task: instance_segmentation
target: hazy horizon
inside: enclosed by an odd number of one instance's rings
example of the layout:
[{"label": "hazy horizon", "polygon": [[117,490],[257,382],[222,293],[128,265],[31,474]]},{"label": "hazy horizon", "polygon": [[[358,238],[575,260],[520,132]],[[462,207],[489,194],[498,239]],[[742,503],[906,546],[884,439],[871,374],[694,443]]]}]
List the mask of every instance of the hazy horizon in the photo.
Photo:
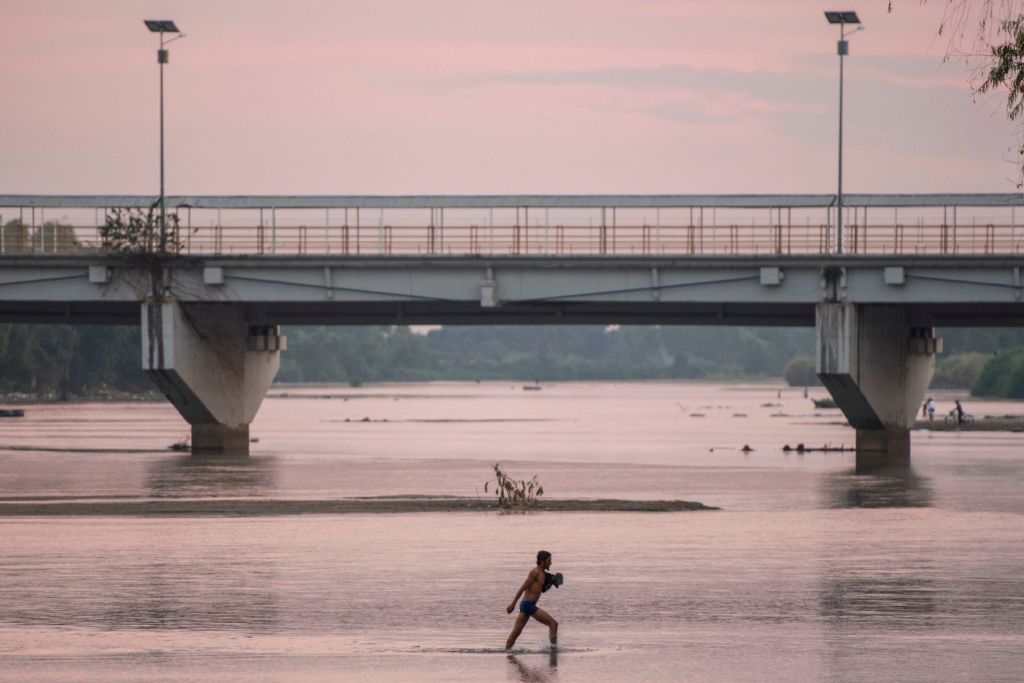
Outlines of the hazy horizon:
[{"label": "hazy horizon", "polygon": [[[0,78],[9,97],[0,138],[0,193],[156,194],[159,184],[157,36],[146,31],[143,18],[173,18],[188,37],[172,43],[165,73],[167,194],[831,193],[835,191],[838,75],[837,30],[822,15],[833,4],[806,0],[773,5],[755,2],[563,2],[310,3],[92,2],[8,2],[0,50]],[[854,6],[868,29],[852,35],[845,73],[845,191],[856,192],[1013,192],[1015,129],[1005,118],[1002,93],[973,101],[964,64],[942,61],[948,39],[937,36],[944,3],[888,3],[878,0]]]}]

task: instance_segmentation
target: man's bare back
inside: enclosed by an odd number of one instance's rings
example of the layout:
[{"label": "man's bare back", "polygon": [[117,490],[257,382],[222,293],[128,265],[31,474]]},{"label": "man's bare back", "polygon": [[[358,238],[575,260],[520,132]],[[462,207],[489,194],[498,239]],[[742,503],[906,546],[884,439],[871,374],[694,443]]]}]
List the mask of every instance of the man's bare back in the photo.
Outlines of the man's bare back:
[{"label": "man's bare back", "polygon": [[511,649],[531,616],[549,627],[550,643],[555,646],[557,639],[558,622],[549,614],[537,606],[537,602],[542,594],[545,582],[545,571],[550,568],[552,560],[550,552],[540,551],[537,557],[537,564],[530,572],[511,603],[507,606],[507,613],[511,614],[515,610],[517,601],[522,597],[515,625],[506,642],[506,649]]},{"label": "man's bare back", "polygon": [[536,603],[539,599],[543,590],[544,580],[544,573],[539,566],[531,569],[525,583],[526,589],[523,593],[523,600]]}]

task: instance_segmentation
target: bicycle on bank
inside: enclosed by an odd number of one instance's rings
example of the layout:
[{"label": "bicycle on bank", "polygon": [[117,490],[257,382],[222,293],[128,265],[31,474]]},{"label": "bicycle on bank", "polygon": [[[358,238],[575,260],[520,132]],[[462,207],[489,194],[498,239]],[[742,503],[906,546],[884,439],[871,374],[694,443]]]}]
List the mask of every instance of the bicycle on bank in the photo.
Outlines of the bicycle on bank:
[{"label": "bicycle on bank", "polygon": [[975,421],[974,415],[964,414],[961,420],[958,421],[956,411],[955,409],[945,416],[944,421],[945,425],[973,425]]}]

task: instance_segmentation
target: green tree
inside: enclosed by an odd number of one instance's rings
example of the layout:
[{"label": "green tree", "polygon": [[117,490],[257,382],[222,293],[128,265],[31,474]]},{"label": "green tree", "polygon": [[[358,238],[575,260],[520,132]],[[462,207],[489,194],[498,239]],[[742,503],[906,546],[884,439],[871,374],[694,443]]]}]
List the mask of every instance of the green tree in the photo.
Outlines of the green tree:
[{"label": "green tree", "polygon": [[[1005,90],[1007,118],[1016,122],[1024,109],[1024,2],[1020,0],[947,0],[938,33],[949,37],[945,59],[962,60],[973,67],[976,75],[971,84],[972,89],[977,95]],[[1024,131],[1018,134],[1016,167],[1018,174],[1017,188],[1024,186]],[[888,9],[893,12],[893,0],[889,0]]]},{"label": "green tree", "polygon": [[80,245],[75,233],[73,226],[55,221],[47,221],[37,228],[32,237],[33,250],[37,252],[54,253],[67,253],[79,250]]},{"label": "green tree", "polygon": [[0,253],[16,254],[28,252],[30,249],[29,228],[19,219],[10,220],[0,228]]},{"label": "green tree", "polygon": [[972,389],[971,394],[977,396],[993,396],[1007,398],[1024,398],[1024,346],[1003,351],[994,356],[987,361],[977,381]]},{"label": "green tree", "polygon": [[982,93],[1005,89],[1007,98],[1006,105],[1007,114],[1010,120],[1016,120],[1020,115],[1024,106],[1024,16],[1001,21],[999,33],[1003,35],[1005,42],[989,46],[991,53],[991,63],[984,79],[977,88],[977,92]]},{"label": "green tree", "polygon": [[32,350],[35,340],[35,328],[27,325],[4,325],[5,330],[4,337],[6,342],[4,346],[4,352],[0,357],[0,387],[7,391],[24,392],[33,392],[36,388],[36,364],[32,354]]},{"label": "green tree", "polygon": [[92,325],[77,327],[78,336],[68,378],[70,392],[79,395],[87,395],[109,390],[136,392],[152,391],[153,387],[141,367],[138,356],[141,341],[139,328],[135,326],[105,326]]},{"label": "green tree", "polygon": [[937,362],[934,375],[930,385],[934,388],[969,389],[976,384],[986,363],[990,356],[982,353],[966,353],[952,356]]},{"label": "green tree", "polygon": [[0,326],[0,390],[66,398],[73,396],[86,396],[108,389],[136,392],[148,391],[152,388],[139,363],[139,329],[134,326],[81,326],[9,324]]},{"label": "green tree", "polygon": [[797,356],[791,360],[786,367],[783,376],[789,386],[820,386],[821,382],[816,372],[816,363],[815,359],[808,356]]}]

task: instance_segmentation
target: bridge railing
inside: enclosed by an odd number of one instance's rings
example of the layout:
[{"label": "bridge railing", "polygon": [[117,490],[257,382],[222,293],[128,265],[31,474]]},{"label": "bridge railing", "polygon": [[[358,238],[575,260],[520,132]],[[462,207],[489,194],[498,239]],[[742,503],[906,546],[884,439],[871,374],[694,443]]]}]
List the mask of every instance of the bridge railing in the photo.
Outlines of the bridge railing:
[{"label": "bridge railing", "polygon": [[[834,253],[833,226],[740,225],[694,226],[620,226],[607,231],[586,227],[554,225],[540,228],[509,226],[459,226],[436,230],[424,227],[386,225],[370,228],[307,226],[278,226],[272,233],[266,226],[210,226],[182,232],[180,253],[191,255],[329,255],[396,256],[463,255],[481,256],[704,255],[816,255]],[[942,224],[844,226],[844,253],[850,255],[915,254],[1019,254],[1024,252],[1024,227],[991,223],[958,227]],[[63,223],[24,229],[0,228],[0,255],[102,253],[106,248],[95,226],[75,226]]]},{"label": "bridge railing", "polygon": [[[502,256],[625,256],[816,255],[837,253],[838,244],[833,211],[825,204],[763,207],[729,206],[720,198],[721,206],[542,208],[521,207],[337,208],[225,208],[181,206],[169,212],[179,218],[180,253],[194,255]],[[1017,206],[999,194],[1001,203],[946,206],[929,196],[930,204],[869,207],[863,204],[844,211],[842,252],[846,255],[1020,254],[1024,249],[1024,225],[1017,224]],[[0,195],[0,255],[101,253],[106,250],[100,229],[109,213],[106,209],[73,205],[91,198],[50,198],[49,205],[9,206]]]}]

